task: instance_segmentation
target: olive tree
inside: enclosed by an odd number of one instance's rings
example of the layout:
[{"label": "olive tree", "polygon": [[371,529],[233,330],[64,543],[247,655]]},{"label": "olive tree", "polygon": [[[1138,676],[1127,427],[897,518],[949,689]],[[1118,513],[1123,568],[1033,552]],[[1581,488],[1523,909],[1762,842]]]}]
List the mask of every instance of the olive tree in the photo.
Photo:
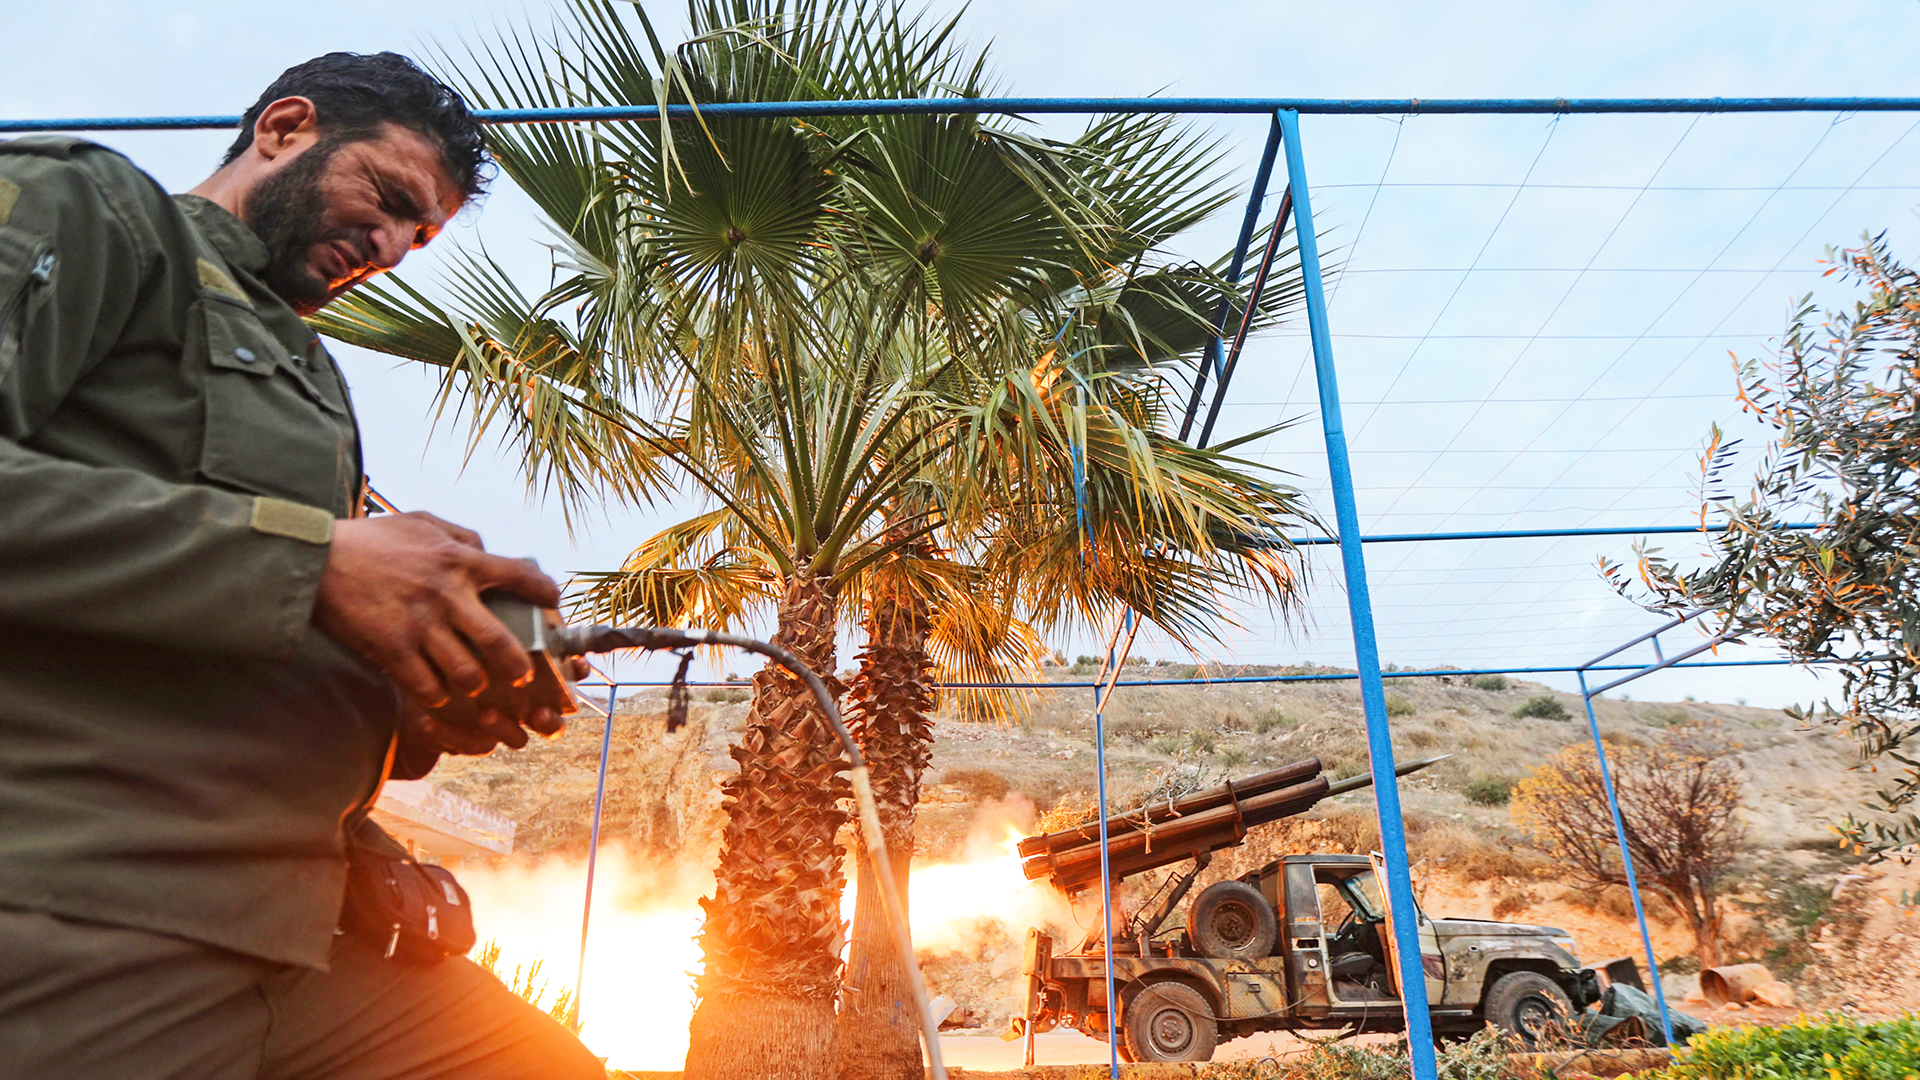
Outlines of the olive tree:
[{"label": "olive tree", "polygon": [[[1837,665],[1842,681],[1839,699],[1787,710],[1804,724],[1841,728],[1858,745],[1862,767],[1887,773],[1865,820],[1851,814],[1835,828],[1854,851],[1881,853],[1920,841],[1920,817],[1910,809],[1920,794],[1920,762],[1912,750],[1920,731],[1920,438],[1920,276],[1894,259],[1882,235],[1867,237],[1860,248],[1828,253],[1831,271],[1865,290],[1850,310],[1817,312],[1809,297],[1801,300],[1777,360],[1748,360],[1741,367],[1740,401],[1773,435],[1747,495],[1726,495],[1723,477],[1737,459],[1738,446],[1713,429],[1705,457],[1704,519],[1724,522],[1709,566],[1685,569],[1653,548],[1639,549],[1639,577],[1663,609],[1712,608],[1732,635],[1770,638],[1797,660]],[[1623,592],[1633,583],[1623,566],[1605,568]],[[1810,521],[1818,525],[1810,530],[1782,527]]]}]

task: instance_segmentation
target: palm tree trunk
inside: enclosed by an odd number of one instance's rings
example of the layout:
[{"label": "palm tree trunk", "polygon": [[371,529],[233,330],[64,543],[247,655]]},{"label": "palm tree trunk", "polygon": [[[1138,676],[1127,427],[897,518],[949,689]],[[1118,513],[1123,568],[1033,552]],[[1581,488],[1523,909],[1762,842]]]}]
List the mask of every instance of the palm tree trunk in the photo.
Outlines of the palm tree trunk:
[{"label": "palm tree trunk", "polygon": [[[839,984],[843,849],[834,838],[847,817],[839,801],[850,797],[843,751],[804,684],[772,663],[754,677],[754,698],[743,739],[729,751],[741,770],[723,785],[725,819],[713,898],[701,900],[706,917],[701,938],[705,960],[685,1067],[686,1080],[827,1080],[836,1061],[834,1003]],[[787,581],[774,640],[820,672],[836,693],[841,689],[832,678],[837,598],[816,578],[804,574]]]},{"label": "palm tree trunk", "polygon": [[[915,813],[922,775],[930,757],[933,666],[927,650],[930,621],[925,602],[905,586],[881,584],[868,608],[866,645],[849,693],[848,723],[869,764],[882,831],[900,897],[907,897]],[[906,1080],[924,1075],[916,1011],[905,973],[891,939],[874,866],[862,850],[857,862],[858,890],[839,1016],[839,1080]]]}]

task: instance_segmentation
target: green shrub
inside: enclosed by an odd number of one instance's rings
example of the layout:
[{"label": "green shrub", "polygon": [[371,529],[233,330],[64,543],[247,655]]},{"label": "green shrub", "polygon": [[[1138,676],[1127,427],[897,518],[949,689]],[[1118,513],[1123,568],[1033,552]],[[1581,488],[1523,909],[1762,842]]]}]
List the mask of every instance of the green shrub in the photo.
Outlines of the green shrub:
[{"label": "green shrub", "polygon": [[1152,740],[1147,744],[1147,748],[1151,753],[1162,756],[1172,756],[1184,749],[1184,744],[1177,738],[1169,736],[1163,736]]},{"label": "green shrub", "polygon": [[1519,718],[1537,718],[1564,721],[1570,719],[1571,715],[1562,703],[1555,697],[1547,695],[1538,695],[1529,698],[1521,705],[1513,711],[1512,716]]},{"label": "green shrub", "polygon": [[1669,707],[1652,710],[1644,716],[1644,720],[1648,723],[1663,727],[1672,727],[1687,724],[1690,720],[1689,716],[1683,709]]},{"label": "green shrub", "polygon": [[1464,793],[1469,801],[1475,804],[1488,807],[1505,805],[1511,800],[1513,781],[1506,778],[1481,775],[1473,778],[1465,786]]},{"label": "green shrub", "polygon": [[1194,731],[1189,734],[1187,748],[1193,752],[1210,756],[1216,752],[1216,744],[1211,736],[1201,731]]},{"label": "green shrub", "polygon": [[1740,1026],[1714,1029],[1689,1041],[1685,1060],[1643,1075],[1643,1080],[1903,1080],[1920,1074],[1920,1018],[1913,1015],[1891,1021],[1867,1024],[1835,1013],[1819,1018],[1802,1017],[1781,1027]]},{"label": "green shrub", "polygon": [[729,688],[711,689],[706,695],[706,700],[713,703],[731,704],[748,701],[751,697],[750,691],[742,688]]},{"label": "green shrub", "polygon": [[1483,674],[1473,678],[1470,685],[1473,689],[1482,691],[1493,692],[1503,691],[1509,689],[1509,683],[1505,676],[1497,674]]},{"label": "green shrub", "polygon": [[1221,752],[1221,762],[1224,767],[1231,769],[1237,769],[1247,764],[1250,759],[1250,754],[1244,747],[1230,746]]},{"label": "green shrub", "polygon": [[1389,692],[1385,698],[1385,707],[1388,716],[1393,717],[1407,716],[1415,713],[1417,707],[1405,696],[1396,692]]},{"label": "green shrub", "polygon": [[1254,731],[1258,734],[1266,734],[1276,729],[1291,726],[1296,722],[1276,708],[1265,708],[1256,713],[1253,718]]}]

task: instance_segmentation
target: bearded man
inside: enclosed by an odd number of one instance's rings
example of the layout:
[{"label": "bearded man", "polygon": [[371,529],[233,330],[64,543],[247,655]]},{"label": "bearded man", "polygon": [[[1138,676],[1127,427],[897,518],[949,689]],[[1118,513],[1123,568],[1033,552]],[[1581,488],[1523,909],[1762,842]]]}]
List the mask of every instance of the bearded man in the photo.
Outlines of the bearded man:
[{"label": "bearded man", "polygon": [[395,955],[394,940],[339,927],[354,841],[379,846],[364,816],[388,776],[422,776],[442,752],[479,752],[559,729],[550,709],[446,707],[533,674],[528,656],[479,600],[491,588],[552,606],[556,585],[526,563],[484,553],[475,534],[422,513],[366,518],[358,432],[343,375],[302,318],[426,244],[482,188],[491,168],[479,125],[459,95],[401,56],[334,53],[289,69],[248,111],[225,163],[191,193],[173,197],[118,153],[75,138],[35,137],[0,143],[0,1043],[0,1076],[29,1078],[601,1078],[604,1070],[567,1031],[462,957]]}]

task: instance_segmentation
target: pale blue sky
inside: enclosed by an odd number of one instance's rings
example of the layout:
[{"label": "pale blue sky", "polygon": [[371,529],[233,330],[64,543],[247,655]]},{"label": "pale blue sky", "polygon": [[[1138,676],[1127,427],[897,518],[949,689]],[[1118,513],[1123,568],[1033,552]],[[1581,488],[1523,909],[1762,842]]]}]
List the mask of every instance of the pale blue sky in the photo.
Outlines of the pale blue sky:
[{"label": "pale blue sky", "polygon": [[[1306,117],[1302,136],[1325,242],[1348,271],[1333,284],[1332,318],[1365,529],[1370,532],[1685,523],[1693,506],[1690,461],[1709,423],[1733,416],[1729,353],[1763,355],[1793,296],[1821,288],[1816,261],[1826,243],[1852,243],[1864,229],[1891,229],[1897,248],[1920,260],[1920,136],[1911,113],[1850,116]],[[1910,47],[1920,36],[1920,2],[1468,4],[1111,3],[981,0],[962,23],[971,41],[990,41],[1003,88],[1020,94],[1347,97],[1920,95]],[[352,0],[314,9],[189,0],[163,6],[78,0],[15,19],[0,116],[237,113],[285,66],[329,49],[422,51],[428,40],[455,41],[536,6]],[[1579,540],[1370,547],[1384,658],[1407,666],[1554,664],[1581,661],[1654,622],[1598,585],[1592,559],[1629,555],[1627,541]],[[479,527],[495,551],[536,554],[553,571],[608,568],[661,517],[618,510],[570,537],[557,512],[526,496],[511,467],[484,452],[463,470],[460,432],[429,433],[427,379],[383,358],[341,349],[366,428],[370,471],[390,498]],[[1285,327],[1248,345],[1222,426],[1227,434],[1298,415],[1302,427],[1259,448],[1262,460],[1294,470],[1317,495],[1325,481],[1302,327]],[[1256,662],[1351,662],[1336,560],[1317,557],[1311,626],[1291,635],[1250,611],[1219,657]],[[1781,703],[1817,692],[1805,675],[1757,670],[1660,675],[1630,694]],[[450,233],[538,276],[540,226],[506,184]],[[105,136],[177,191],[205,175],[230,137],[224,132]],[[1243,183],[1261,146],[1264,119],[1203,119],[1228,141],[1228,165]],[[1236,209],[1191,239],[1190,253],[1210,256],[1230,242]],[[431,280],[432,250],[409,264],[415,281]],[[679,7],[654,4],[658,23],[679,26]],[[1167,644],[1142,640],[1149,655],[1178,655]]]}]

